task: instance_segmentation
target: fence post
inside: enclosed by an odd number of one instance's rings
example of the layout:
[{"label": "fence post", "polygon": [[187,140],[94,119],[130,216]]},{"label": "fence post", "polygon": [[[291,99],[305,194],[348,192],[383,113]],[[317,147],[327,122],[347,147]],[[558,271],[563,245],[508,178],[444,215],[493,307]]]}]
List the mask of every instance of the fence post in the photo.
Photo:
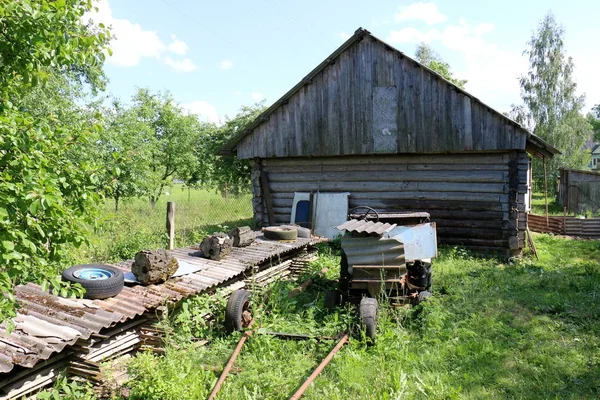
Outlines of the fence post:
[{"label": "fence post", "polygon": [[173,250],[174,248],[175,232],[175,202],[167,202],[167,210],[166,227],[169,240],[168,249]]}]

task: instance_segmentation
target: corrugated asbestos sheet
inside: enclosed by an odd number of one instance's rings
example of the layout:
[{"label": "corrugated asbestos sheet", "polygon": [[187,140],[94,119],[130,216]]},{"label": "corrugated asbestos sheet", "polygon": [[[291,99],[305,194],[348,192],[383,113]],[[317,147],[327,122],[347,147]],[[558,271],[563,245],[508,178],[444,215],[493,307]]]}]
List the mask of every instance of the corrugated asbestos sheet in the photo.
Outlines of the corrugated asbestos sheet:
[{"label": "corrugated asbestos sheet", "polygon": [[363,232],[373,236],[381,236],[386,233],[394,229],[398,224],[391,224],[387,223],[377,222],[366,220],[360,220],[352,219],[336,227],[338,229],[342,231],[346,230],[346,231],[350,232],[363,233]]},{"label": "corrugated asbestos sheet", "polygon": [[[174,255],[180,260],[203,267],[199,272],[172,279],[163,284],[158,285],[125,287],[121,293],[115,297],[103,300],[66,299],[43,292],[40,286],[31,283],[15,288],[15,295],[21,307],[15,320],[16,329],[9,334],[6,329],[6,322],[0,323],[0,398],[2,391],[3,382],[11,381],[10,373],[16,366],[31,368],[80,340],[89,339],[91,335],[99,333],[103,328],[111,327],[154,309],[168,301],[175,302],[214,287],[239,276],[253,266],[264,265],[269,263],[278,264],[280,257],[323,240],[300,238],[293,243],[284,243],[264,240],[260,237],[251,245],[244,248],[235,248],[222,261],[215,261],[201,257],[201,252],[192,248],[173,250]],[[117,266],[125,272],[130,271],[131,259]]]}]

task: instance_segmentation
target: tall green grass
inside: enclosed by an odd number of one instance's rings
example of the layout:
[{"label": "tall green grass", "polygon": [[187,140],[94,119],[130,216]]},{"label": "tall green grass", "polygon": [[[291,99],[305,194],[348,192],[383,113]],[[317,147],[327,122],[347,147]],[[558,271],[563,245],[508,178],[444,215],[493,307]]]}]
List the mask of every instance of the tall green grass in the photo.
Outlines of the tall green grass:
[{"label": "tall green grass", "polygon": [[[568,398],[575,399],[598,398],[600,393],[600,242],[567,240],[546,235],[534,235],[541,260],[527,258],[506,262],[497,259],[479,258],[457,248],[443,248],[434,264],[434,298],[418,307],[394,308],[382,302],[375,346],[367,347],[363,332],[356,325],[356,308],[350,304],[327,315],[323,302],[324,291],[333,285],[340,257],[326,250],[313,266],[314,276],[325,266],[329,267],[328,277],[318,279],[301,295],[288,300],[287,294],[301,281],[281,281],[255,293],[254,302],[257,331],[248,341],[236,363],[236,370],[227,379],[219,395],[219,399],[288,399],[333,346],[334,342],[288,341],[260,334],[264,330],[332,336],[341,331],[350,331],[352,335],[349,345],[342,349],[305,394],[305,399],[441,399],[522,398],[533,399]],[[227,335],[222,327],[225,300],[221,297],[200,296],[185,302],[167,321],[172,333],[166,357],[145,353],[137,356],[130,366],[131,399],[205,399],[220,374],[212,369],[224,367],[240,335]],[[209,345],[198,347],[188,340],[191,336],[209,339]],[[216,321],[208,325],[201,316],[209,310],[215,313]]]},{"label": "tall green grass", "polygon": [[153,208],[146,199],[127,199],[120,202],[118,211],[114,211],[114,203],[108,198],[102,209],[94,227],[90,227],[91,245],[72,250],[72,263],[103,262],[116,262],[133,257],[141,249],[165,247],[167,243],[166,224],[166,202],[171,201],[175,202],[176,247],[187,246],[201,241],[205,235],[218,231],[226,231],[236,226],[252,224],[252,206],[250,194],[225,197],[215,191],[186,188],[182,185],[174,185],[165,191]]}]

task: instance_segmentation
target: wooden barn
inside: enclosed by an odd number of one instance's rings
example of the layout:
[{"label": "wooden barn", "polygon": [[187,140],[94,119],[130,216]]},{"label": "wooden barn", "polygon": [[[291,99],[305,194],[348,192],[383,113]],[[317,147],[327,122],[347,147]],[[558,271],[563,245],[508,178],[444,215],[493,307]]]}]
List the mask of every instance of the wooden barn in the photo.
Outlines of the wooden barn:
[{"label": "wooden barn", "polygon": [[516,254],[524,247],[530,184],[530,156],[551,158],[558,151],[513,121],[419,63],[362,29],[358,29],[354,35],[245,129],[223,147],[222,153],[253,160],[253,202],[255,221],[260,225],[289,223],[295,192],[349,192],[350,207],[366,205],[382,211],[427,211],[436,223],[439,243],[467,246],[475,250],[494,250],[509,254]]}]

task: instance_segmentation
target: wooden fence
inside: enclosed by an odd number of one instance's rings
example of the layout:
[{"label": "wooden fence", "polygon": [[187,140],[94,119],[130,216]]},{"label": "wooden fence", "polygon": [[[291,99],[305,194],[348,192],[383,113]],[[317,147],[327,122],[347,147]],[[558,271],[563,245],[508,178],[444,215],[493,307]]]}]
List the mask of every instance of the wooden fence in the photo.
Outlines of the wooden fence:
[{"label": "wooden fence", "polygon": [[557,198],[559,205],[567,208],[568,212],[575,213],[598,212],[600,209],[600,172],[596,171],[561,169],[559,191]]},{"label": "wooden fence", "polygon": [[548,233],[586,238],[600,239],[600,218],[583,219],[572,217],[548,216],[550,217],[532,214],[528,214],[528,226],[531,231],[542,233]]}]

